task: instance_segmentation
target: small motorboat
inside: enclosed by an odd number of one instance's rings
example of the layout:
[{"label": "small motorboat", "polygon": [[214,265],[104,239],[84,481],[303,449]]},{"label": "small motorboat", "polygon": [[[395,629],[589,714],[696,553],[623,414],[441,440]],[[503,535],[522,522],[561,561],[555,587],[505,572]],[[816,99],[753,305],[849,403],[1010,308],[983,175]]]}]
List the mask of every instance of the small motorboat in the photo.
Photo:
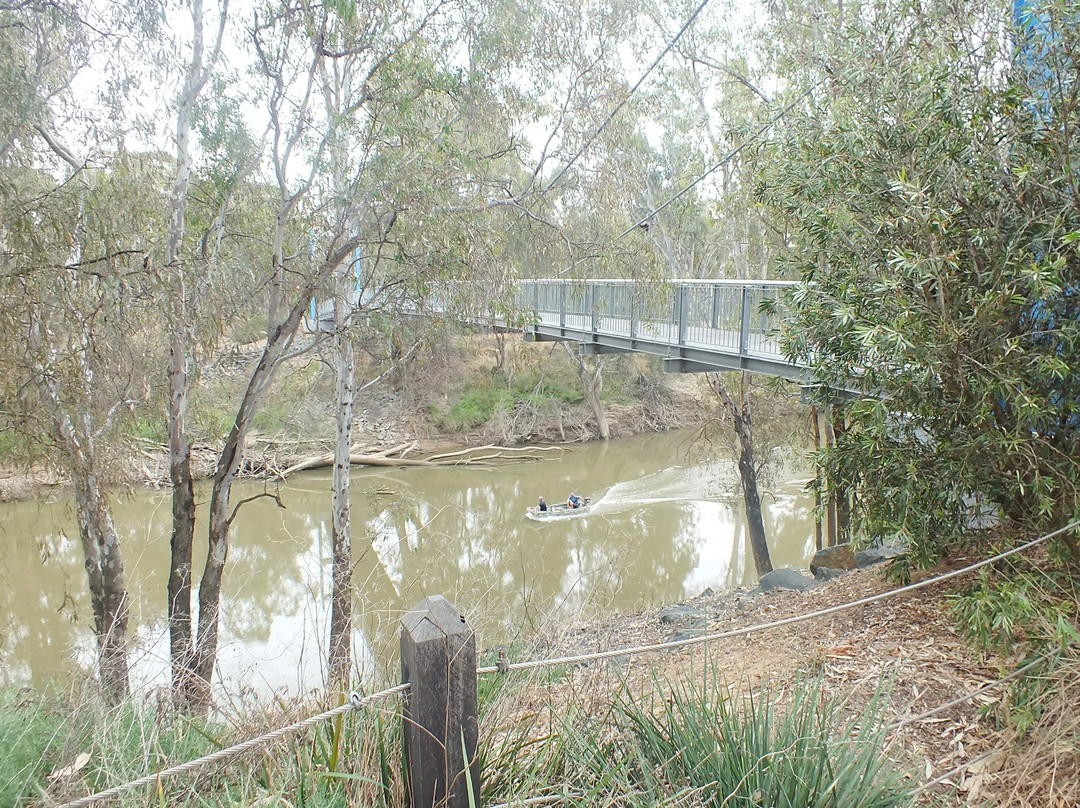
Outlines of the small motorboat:
[{"label": "small motorboat", "polygon": [[539,506],[532,506],[527,509],[527,516],[532,519],[541,520],[561,517],[581,515],[587,513],[590,508],[590,498],[582,497],[582,505],[575,508],[570,506],[565,503],[549,504],[546,511],[539,510]]}]

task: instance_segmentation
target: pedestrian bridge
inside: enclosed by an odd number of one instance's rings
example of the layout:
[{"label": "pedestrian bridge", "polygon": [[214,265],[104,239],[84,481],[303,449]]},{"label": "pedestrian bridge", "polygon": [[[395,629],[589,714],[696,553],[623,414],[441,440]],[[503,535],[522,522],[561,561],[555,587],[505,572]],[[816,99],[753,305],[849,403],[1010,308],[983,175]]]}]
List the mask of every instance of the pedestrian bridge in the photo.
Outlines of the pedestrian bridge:
[{"label": "pedestrian bridge", "polygon": [[[392,310],[420,315],[443,313],[474,324],[504,330],[523,330],[526,340],[577,342],[585,354],[637,352],[662,356],[665,372],[749,371],[801,382],[811,382],[809,368],[789,362],[783,355],[777,337],[795,282],[775,281],[710,280],[542,279],[517,281],[510,289],[494,290],[472,282],[428,289],[421,303],[408,303],[359,289],[353,293],[352,309]],[[309,331],[334,331],[333,300],[313,304],[307,323]]]},{"label": "pedestrian bridge", "polygon": [[782,353],[777,335],[794,282],[725,280],[686,280],[655,282],[624,280],[546,280],[523,280],[517,283],[517,307],[524,317],[522,327],[528,341],[577,341],[586,354],[638,352],[660,355],[666,372],[694,372],[744,370],[804,382],[812,380],[807,367],[789,362]]}]

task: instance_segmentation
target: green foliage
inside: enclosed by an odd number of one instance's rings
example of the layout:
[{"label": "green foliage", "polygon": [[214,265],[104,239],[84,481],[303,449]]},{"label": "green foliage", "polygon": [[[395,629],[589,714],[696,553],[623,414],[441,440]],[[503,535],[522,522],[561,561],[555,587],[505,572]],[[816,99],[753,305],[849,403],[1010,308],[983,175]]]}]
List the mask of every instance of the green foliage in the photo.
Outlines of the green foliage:
[{"label": "green foliage", "polygon": [[[802,113],[789,116],[773,143],[758,152],[759,196],[789,238],[789,249],[778,253],[779,269],[805,281],[792,301],[793,320],[785,341],[790,355],[812,364],[819,377],[833,388],[859,387],[874,396],[843,408],[846,428],[822,459],[829,476],[855,496],[853,523],[867,535],[904,539],[916,564],[928,564],[969,532],[972,494],[1034,531],[1065,523],[1080,512],[1080,286],[1080,259],[1073,234],[1080,216],[1073,157],[1080,144],[1076,81],[1054,85],[1045,101],[1053,127],[1033,113],[1025,75],[1010,70],[1013,41],[1001,36],[1000,17],[977,2],[931,9],[902,0],[867,8],[831,41],[833,52],[813,63],[830,65]],[[1067,24],[1047,54],[1050,70],[1072,75],[1080,46],[1080,29]],[[1046,12],[1057,21],[1070,11],[1051,1]]]},{"label": "green foliage", "polygon": [[164,418],[153,418],[148,415],[144,415],[133,419],[132,428],[134,434],[143,439],[159,444],[163,444],[168,440],[167,424]]},{"label": "green foliage", "polygon": [[60,730],[66,718],[62,705],[56,700],[44,695],[29,697],[9,687],[0,690],[0,744],[5,752],[0,757],[0,804],[10,806],[19,805],[37,794],[48,773],[58,765],[62,742]]},{"label": "green foliage", "polygon": [[[192,759],[206,754],[219,746],[211,738],[222,729],[206,722],[177,719],[162,721],[152,708],[129,701],[109,710],[94,700],[74,702],[71,696],[40,695],[32,696],[10,688],[0,691],[0,739],[5,751],[0,758],[0,805],[22,805],[48,791],[51,785],[48,775],[77,761],[80,754],[87,753],[91,756],[66,781],[83,781],[87,789],[100,790],[181,760]],[[144,793],[137,796],[130,795],[121,802],[131,805],[146,805]]]},{"label": "green foliage", "polygon": [[36,443],[36,440],[30,439],[19,430],[10,428],[8,429],[0,429],[0,461],[17,461],[25,457],[28,451],[28,445]]},{"label": "green foliage", "polygon": [[488,387],[469,390],[463,394],[445,411],[433,406],[431,415],[436,424],[442,429],[449,431],[475,428],[484,424],[499,410],[508,410],[513,407],[514,397],[508,390]]},{"label": "green foliage", "polygon": [[979,654],[997,653],[1010,658],[1021,648],[1028,659],[1036,658],[1037,665],[1010,686],[1009,695],[998,712],[1000,718],[1023,734],[1038,723],[1052,690],[1061,685],[1050,673],[1060,659],[1068,656],[1070,646],[1080,645],[1080,598],[1074,577],[1069,570],[1049,563],[1026,566],[1020,562],[1003,572],[981,571],[977,580],[963,592],[950,596],[950,612],[958,630]]},{"label": "green foliage", "polygon": [[[101,790],[180,762],[195,759],[288,721],[280,713],[263,708],[257,716],[241,716],[229,725],[157,712],[153,706],[131,700],[107,710],[94,700],[72,701],[70,697],[43,695],[30,697],[12,688],[0,689],[0,738],[6,753],[0,757],[0,805],[30,805],[57,786],[48,775],[76,761],[81,753],[89,753],[89,759],[63,783],[67,797]],[[400,776],[401,718],[395,711],[370,710],[345,713],[339,720],[314,727],[309,734],[270,747],[268,755],[236,763],[225,773],[211,769],[195,789],[189,776],[165,780],[159,788],[136,789],[118,798],[117,805],[134,807],[162,803],[179,806],[249,806],[255,804],[343,808],[352,804],[396,806],[403,789]],[[260,719],[254,726],[247,723],[254,717]]]},{"label": "green foliage", "polygon": [[1080,641],[1080,621],[1075,593],[1064,592],[1054,578],[1041,571],[1023,571],[1005,579],[982,570],[977,581],[963,592],[950,597],[950,610],[960,632],[979,653],[995,652],[1006,654],[1013,652],[1017,643],[1026,642],[1035,649],[1062,648],[1071,643]]},{"label": "green foliage", "polygon": [[568,375],[564,378],[558,374],[554,373],[541,376],[535,373],[525,373],[514,376],[512,389],[515,396],[535,406],[541,406],[546,402],[551,401],[575,406],[583,401],[583,395],[578,384]]},{"label": "green foliage", "polygon": [[824,699],[819,682],[797,684],[791,702],[781,708],[769,690],[740,697],[714,681],[701,687],[691,682],[657,689],[666,696],[661,704],[626,701],[621,708],[633,741],[621,753],[636,761],[641,780],[654,788],[675,790],[684,787],[700,792],[700,805],[745,804],[786,808],[900,806],[911,802],[882,752],[885,740],[884,724],[877,718],[881,703],[874,697],[861,715],[844,719],[836,703]]}]

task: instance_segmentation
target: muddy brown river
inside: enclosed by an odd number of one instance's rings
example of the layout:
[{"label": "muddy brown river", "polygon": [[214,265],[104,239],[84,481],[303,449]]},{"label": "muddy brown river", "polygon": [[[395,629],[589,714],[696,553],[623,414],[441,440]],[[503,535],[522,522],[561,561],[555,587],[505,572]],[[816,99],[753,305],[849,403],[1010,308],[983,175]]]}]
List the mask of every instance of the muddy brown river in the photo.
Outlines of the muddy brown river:
[{"label": "muddy brown river", "polygon": [[[375,677],[393,668],[398,616],[427,594],[445,594],[468,616],[478,632],[478,648],[511,642],[548,622],[677,602],[710,587],[717,590],[751,584],[756,578],[748,546],[734,463],[727,448],[694,445],[691,432],[678,432],[574,446],[537,462],[524,462],[498,468],[355,468],[352,481],[356,600],[356,651],[358,669]],[[286,509],[265,498],[244,506],[236,522],[226,571],[218,681],[226,691],[279,689],[296,692],[320,685],[330,605],[330,473],[302,473],[277,488]],[[70,495],[60,491],[46,500],[0,504],[0,681],[38,686],[93,668],[92,617]],[[122,538],[131,597],[132,686],[143,690],[168,683],[168,641],[165,617],[170,505],[167,492],[140,491],[115,498],[115,519]],[[806,465],[794,457],[763,491],[766,526],[775,567],[806,567],[813,552],[813,498],[805,492]],[[593,499],[588,514],[539,522],[524,517],[540,494],[552,502],[563,500],[572,489]],[[244,483],[235,493],[236,500],[264,490],[262,483]]]}]

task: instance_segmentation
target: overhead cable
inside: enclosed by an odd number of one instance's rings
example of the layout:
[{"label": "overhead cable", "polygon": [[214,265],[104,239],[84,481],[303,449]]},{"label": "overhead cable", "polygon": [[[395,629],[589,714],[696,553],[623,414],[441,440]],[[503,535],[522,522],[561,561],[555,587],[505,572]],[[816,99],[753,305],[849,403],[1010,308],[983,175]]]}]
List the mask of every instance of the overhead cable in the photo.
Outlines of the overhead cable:
[{"label": "overhead cable", "polygon": [[583,155],[596,139],[611,122],[637,91],[660,62],[675,45],[705,7],[710,0],[702,0],[679,30],[656,57],[623,99],[613,108],[601,124],[544,188],[542,194],[550,191],[561,179],[575,162]]},{"label": "overhead cable", "polygon": [[662,204],[647,214],[617,236],[613,241],[620,239],[637,228],[647,224],[654,217],[696,186],[705,179],[728,163],[784,117],[804,98],[817,86],[816,83],[811,85],[773,117],[763,124],[735,148],[722,157],[718,162],[708,169]]}]

